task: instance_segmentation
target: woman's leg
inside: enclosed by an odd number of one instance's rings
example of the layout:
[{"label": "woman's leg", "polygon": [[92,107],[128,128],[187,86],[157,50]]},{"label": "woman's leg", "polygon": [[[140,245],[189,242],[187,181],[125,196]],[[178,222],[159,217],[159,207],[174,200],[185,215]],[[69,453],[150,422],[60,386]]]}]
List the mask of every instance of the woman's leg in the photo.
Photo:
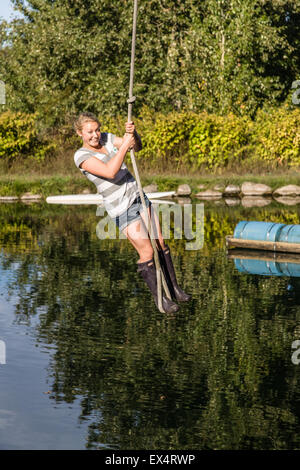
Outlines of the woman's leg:
[{"label": "woman's leg", "polygon": [[[165,249],[165,245],[158,217],[152,205],[148,208],[148,221],[152,221],[152,225],[154,234],[155,241],[158,248]],[[141,216],[143,221],[145,225],[146,228],[147,226],[147,220],[146,215],[142,211]]]},{"label": "woman's leg", "polygon": [[139,256],[138,263],[142,263],[152,259],[153,257],[153,250],[151,242],[148,236],[147,232],[141,219],[137,219],[139,220],[134,221],[126,227],[123,231],[127,238],[136,250]]},{"label": "woman's leg", "polygon": [[[152,294],[156,305],[158,308],[157,282],[156,271],[153,258],[153,248],[146,229],[142,220],[139,219],[129,224],[123,231],[127,238],[136,250],[139,255],[138,266],[138,271],[146,283]],[[168,298],[163,293],[162,298],[162,306],[165,313],[176,313],[179,309],[178,305]]]},{"label": "woman's leg", "polygon": [[[182,302],[186,302],[190,300],[191,296],[185,293],[178,284],[169,246],[165,244],[161,230],[159,220],[157,215],[154,209],[151,210],[151,204],[148,210],[148,217],[151,217],[154,233],[155,240],[158,247],[158,251],[160,262],[162,268],[171,293],[173,299]],[[144,212],[141,216],[146,225],[147,222]]]},{"label": "woman's leg", "polygon": [[157,247],[165,251],[166,247],[163,237],[158,217],[152,205],[147,209],[148,213],[148,221],[144,212],[140,213],[141,218],[129,224],[123,231],[127,238],[131,243],[139,254],[140,258],[138,262],[144,262],[153,257],[153,250],[151,242],[149,238],[148,232],[147,221],[152,222],[152,225],[154,237]]}]

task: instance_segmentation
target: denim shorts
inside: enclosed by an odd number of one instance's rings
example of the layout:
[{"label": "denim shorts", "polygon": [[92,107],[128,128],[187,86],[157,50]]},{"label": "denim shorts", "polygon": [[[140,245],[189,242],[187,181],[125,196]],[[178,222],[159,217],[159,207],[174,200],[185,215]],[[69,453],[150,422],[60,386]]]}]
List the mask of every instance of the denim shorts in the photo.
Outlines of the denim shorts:
[{"label": "denim shorts", "polygon": [[[143,211],[143,207],[142,202],[140,196],[138,196],[133,202],[131,206],[125,212],[118,216],[112,219],[116,224],[118,227],[120,231],[124,230],[128,225],[137,220],[141,218],[141,215],[140,215]],[[151,203],[147,196],[144,194],[145,203],[147,208],[149,208],[151,204]]]}]

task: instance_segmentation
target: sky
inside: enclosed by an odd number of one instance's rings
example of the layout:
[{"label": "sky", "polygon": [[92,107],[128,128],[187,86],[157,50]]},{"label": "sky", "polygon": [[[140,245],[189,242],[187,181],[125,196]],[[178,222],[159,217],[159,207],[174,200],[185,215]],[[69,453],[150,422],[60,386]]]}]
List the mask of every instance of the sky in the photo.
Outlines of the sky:
[{"label": "sky", "polygon": [[16,12],[14,12],[11,1],[9,0],[0,0],[0,18],[5,20],[7,21],[11,20],[14,16],[17,16]]}]

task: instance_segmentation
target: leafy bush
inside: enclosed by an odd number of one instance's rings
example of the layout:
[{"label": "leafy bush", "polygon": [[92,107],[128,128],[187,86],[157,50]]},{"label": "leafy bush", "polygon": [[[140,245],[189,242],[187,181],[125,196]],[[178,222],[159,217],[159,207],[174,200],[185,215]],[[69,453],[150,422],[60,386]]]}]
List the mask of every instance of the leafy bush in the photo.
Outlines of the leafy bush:
[{"label": "leafy bush", "polygon": [[[139,117],[134,119],[143,142],[143,149],[135,155],[142,169],[154,169],[158,171],[202,170],[207,169],[211,171],[224,168],[256,168],[262,165],[272,168],[280,166],[293,167],[300,164],[300,108],[289,109],[286,105],[279,108],[259,111],[255,120],[231,114],[223,116],[203,112],[198,114],[193,112],[154,113],[150,108],[144,108]],[[66,158],[66,150],[72,152],[81,144],[73,131],[70,133],[71,125],[52,131],[53,137],[49,137],[48,132],[44,138],[38,128],[37,116],[8,111],[0,115],[0,158],[9,162],[30,160],[42,163],[46,155],[56,154],[59,159]],[[101,119],[101,130],[123,135],[125,118],[117,115],[115,118]]]},{"label": "leafy bush", "polygon": [[262,164],[272,167],[283,165],[289,168],[300,164],[300,108],[289,109],[286,105],[281,107],[258,112],[255,121],[246,116],[238,116],[231,114],[220,116],[203,112],[199,114],[188,112],[174,112],[166,115],[151,113],[149,109],[144,109],[143,117],[137,124],[143,140],[143,150],[138,154],[138,158],[149,166],[159,169],[206,169],[213,170],[227,167],[235,169],[237,165],[247,167]]},{"label": "leafy bush", "polygon": [[31,157],[36,161],[43,161],[46,155],[50,152],[54,150],[56,146],[53,142],[49,142],[49,138],[41,138],[37,126],[37,114],[25,114],[20,112],[16,113],[9,111],[0,114],[0,157],[10,163],[17,159],[22,159]]},{"label": "leafy bush", "polygon": [[199,168],[203,166],[210,169],[227,166],[228,164],[237,162],[244,155],[246,147],[249,143],[251,123],[249,118],[234,116],[232,113],[227,116],[220,116],[204,113],[202,113],[198,118],[196,125],[189,135],[189,155],[192,166]]},{"label": "leafy bush", "polygon": [[138,129],[142,136],[143,146],[143,150],[138,154],[138,158],[144,161],[150,166],[155,167],[158,165],[162,168],[177,168],[185,163],[188,152],[188,142],[189,136],[197,121],[197,114],[190,112],[175,112],[167,114],[153,112],[148,108],[144,108],[141,114],[142,118],[137,122]]},{"label": "leafy bush", "polygon": [[277,167],[283,165],[293,167],[300,164],[300,108],[289,109],[287,105],[268,111],[262,111],[258,112],[255,124],[254,136],[255,142],[255,146],[257,158],[269,162],[273,166]]},{"label": "leafy bush", "polygon": [[175,112],[167,114],[154,114],[147,108],[140,114],[144,117],[136,123],[143,139],[143,150],[137,155],[140,160],[147,163],[149,167],[179,169],[185,167],[196,169],[204,167],[210,169],[227,166],[229,162],[235,162],[243,156],[250,137],[251,123],[250,118],[233,116],[233,114],[224,117],[206,113],[197,114],[192,112]]}]

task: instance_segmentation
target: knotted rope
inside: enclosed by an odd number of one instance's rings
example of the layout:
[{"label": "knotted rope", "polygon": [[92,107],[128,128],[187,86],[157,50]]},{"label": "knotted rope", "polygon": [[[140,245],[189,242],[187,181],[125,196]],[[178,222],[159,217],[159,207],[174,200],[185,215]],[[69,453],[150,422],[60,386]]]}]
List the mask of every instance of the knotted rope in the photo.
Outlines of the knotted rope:
[{"label": "knotted rope", "polygon": [[[157,284],[157,289],[158,307],[160,312],[164,313],[162,305],[162,285],[168,298],[172,299],[160,264],[157,247],[155,241],[153,223],[151,217],[149,218],[148,212],[145,201],[144,194],[142,187],[136,162],[134,149],[130,149],[130,155],[136,179],[144,213],[146,217],[148,234],[149,234],[154,254],[154,261],[156,270]],[[134,0],[133,22],[132,31],[131,61],[130,68],[129,97],[127,101],[128,105],[128,122],[132,121],[132,112],[133,104],[137,98],[133,95],[134,73],[135,58],[136,38],[137,15],[138,11],[138,0]]]}]

